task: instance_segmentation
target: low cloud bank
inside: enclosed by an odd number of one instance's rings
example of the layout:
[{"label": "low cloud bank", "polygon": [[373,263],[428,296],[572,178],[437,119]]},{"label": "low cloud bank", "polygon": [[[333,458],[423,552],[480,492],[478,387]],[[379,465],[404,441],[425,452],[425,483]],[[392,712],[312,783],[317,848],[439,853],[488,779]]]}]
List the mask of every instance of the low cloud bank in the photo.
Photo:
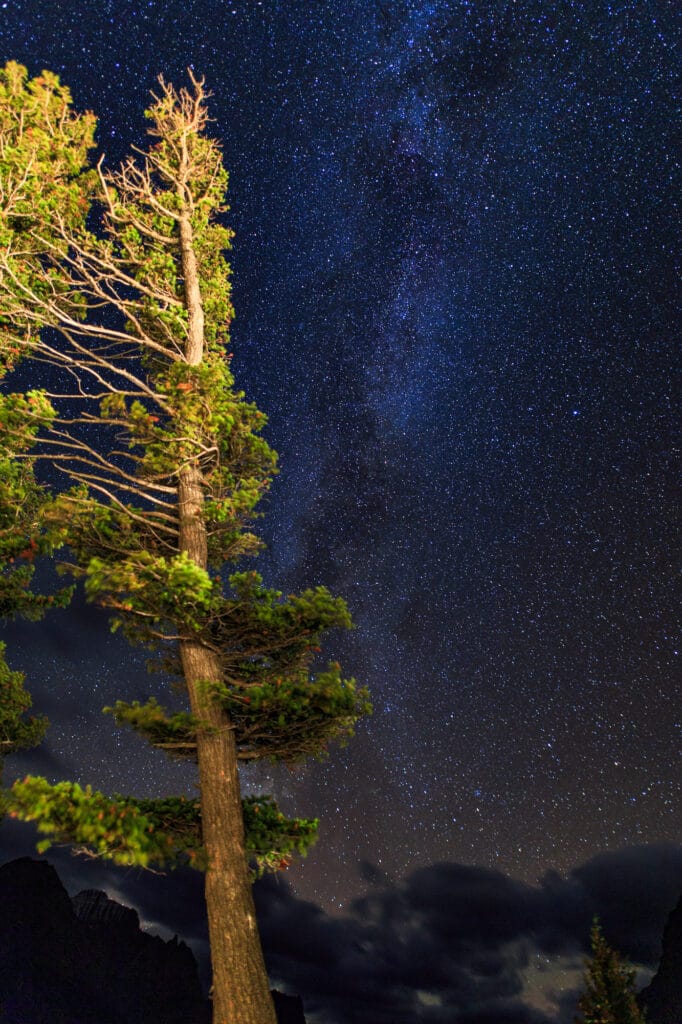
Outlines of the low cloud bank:
[{"label": "low cloud bank", "polygon": [[[633,963],[654,971],[658,963],[663,926],[682,891],[682,845],[649,845],[595,856],[563,877],[550,871],[537,886],[526,885],[497,871],[445,862],[416,870],[400,883],[389,883],[365,864],[364,877],[374,880],[364,897],[353,902],[344,916],[331,916],[313,903],[298,898],[281,876],[264,878],[254,887],[261,932],[272,984],[302,996],[309,1024],[506,1024],[570,1024],[575,1008],[575,968],[586,953],[591,919],[597,913],[608,941]],[[60,850],[49,854],[69,892],[88,887],[104,888],[112,897],[137,908],[144,925],[186,939],[194,949],[207,978],[207,941],[201,876],[185,870],[165,876],[112,868],[102,862],[77,860]],[[29,831],[4,824],[0,830],[0,856],[3,861],[28,853]]]},{"label": "low cloud bank", "polygon": [[[663,927],[682,890],[682,846],[641,846],[594,857],[564,878],[549,872],[537,887],[527,885],[495,871],[445,862],[415,871],[401,884],[380,884],[352,904],[346,917],[331,917],[311,903],[300,900],[278,879],[266,879],[257,889],[259,919],[271,974],[303,996],[307,1014],[334,1024],[412,1024],[417,1021],[436,1024],[545,1024],[573,1020],[575,993],[560,990],[560,965],[575,967],[586,953],[592,916],[599,914],[607,939],[635,964],[656,969]],[[535,995],[527,990],[528,968],[539,962],[545,965],[547,1009],[537,1009],[538,972],[534,977]]]}]

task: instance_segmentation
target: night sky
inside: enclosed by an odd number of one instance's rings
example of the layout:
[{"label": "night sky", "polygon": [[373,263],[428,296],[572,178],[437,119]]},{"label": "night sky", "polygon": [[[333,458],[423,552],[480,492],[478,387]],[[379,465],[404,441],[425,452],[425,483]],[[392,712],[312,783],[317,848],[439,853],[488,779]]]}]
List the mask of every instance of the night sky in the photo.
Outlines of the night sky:
[{"label": "night sky", "polygon": [[[446,1022],[545,1024],[571,1020],[580,959],[595,909],[613,941],[643,967],[655,968],[663,921],[682,890],[677,511],[675,309],[675,149],[673,139],[673,5],[663,2],[438,2],[351,0],[137,0],[1,0],[0,58],[55,71],[72,90],[76,107],[99,115],[98,143],[112,166],[144,138],[143,110],[159,73],[181,86],[188,65],[207,78],[214,124],[230,173],[235,377],[269,417],[267,436],[281,460],[261,526],[269,547],[257,563],[267,582],[286,592],[321,582],[348,600],[358,628],[324,648],[371,690],[375,709],[348,748],[295,772],[249,769],[246,788],[273,792],[286,811],[322,818],[318,847],[282,881],[268,879],[257,891],[272,980],[302,994],[311,1024]],[[33,771],[138,795],[192,790],[192,771],[171,764],[98,713],[104,704],[163,694],[163,681],[145,674],[144,657],[110,634],[103,614],[77,601],[69,613],[4,629],[10,664],[25,671],[36,707],[53,721],[44,748],[7,764],[7,775]],[[97,883],[139,907],[144,919],[203,945],[199,878],[148,878],[50,854],[71,889]],[[3,858],[32,848],[25,826],[1,832]]]}]

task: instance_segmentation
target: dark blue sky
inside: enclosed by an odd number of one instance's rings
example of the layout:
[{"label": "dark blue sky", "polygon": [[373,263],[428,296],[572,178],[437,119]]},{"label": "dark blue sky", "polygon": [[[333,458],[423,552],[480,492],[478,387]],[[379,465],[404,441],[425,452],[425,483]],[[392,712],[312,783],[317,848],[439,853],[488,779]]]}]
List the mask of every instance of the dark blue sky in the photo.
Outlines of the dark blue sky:
[{"label": "dark blue sky", "polygon": [[[206,77],[231,179],[229,224],[235,229],[233,367],[239,383],[270,417],[269,437],[282,464],[262,522],[270,546],[259,567],[283,591],[319,582],[348,598],[358,629],[329,648],[372,692],[376,711],[348,748],[301,772],[249,777],[247,784],[272,790],[288,810],[323,818],[319,848],[289,875],[296,894],[337,912],[366,890],[370,863],[389,886],[437,861],[495,869],[530,884],[550,869],[566,872],[603,851],[680,840],[680,705],[676,669],[676,546],[674,190],[672,8],[664,3],[432,2],[91,2],[8,0],[0,5],[0,57],[55,71],[71,87],[76,106],[99,114],[99,145],[115,163],[144,133],[142,113],[158,72],[181,84],[187,64]],[[8,630],[9,655],[54,723],[46,751],[18,765],[142,794],[189,784],[189,776],[112,729],[98,709],[118,697],[141,698],[158,686],[93,611],[78,606],[69,617]]]}]

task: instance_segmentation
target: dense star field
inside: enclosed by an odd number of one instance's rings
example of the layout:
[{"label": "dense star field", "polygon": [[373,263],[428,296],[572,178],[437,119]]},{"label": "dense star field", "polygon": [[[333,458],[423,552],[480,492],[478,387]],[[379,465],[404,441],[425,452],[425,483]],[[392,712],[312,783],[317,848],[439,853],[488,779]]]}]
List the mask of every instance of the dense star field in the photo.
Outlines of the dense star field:
[{"label": "dense star field", "polygon": [[[268,583],[286,591],[320,583],[347,598],[358,628],[324,650],[371,689],[375,709],[349,747],[296,772],[249,772],[246,785],[274,793],[285,811],[322,818],[319,846],[281,882],[269,880],[260,889],[265,944],[276,979],[303,994],[311,1021],[452,1021],[455,1010],[498,1022],[572,1021],[571,991],[594,909],[638,964],[655,968],[661,926],[682,888],[679,661],[676,632],[677,502],[674,268],[676,158],[672,127],[672,5],[653,3],[446,2],[131,0],[5,0],[0,5],[0,58],[55,71],[71,89],[76,107],[99,115],[98,145],[112,166],[144,137],[143,110],[159,73],[181,86],[187,65],[205,76],[230,178],[228,223],[234,229],[232,366],[238,383],[269,417],[267,436],[281,460],[261,525],[269,546],[258,565]],[[162,693],[162,681],[145,673],[144,658],[109,633],[104,615],[78,601],[69,613],[3,629],[11,665],[24,671],[36,705],[53,722],[45,746],[7,764],[7,776],[28,770],[143,796],[192,788],[191,773],[166,761],[99,713],[102,705]],[[61,859],[70,879],[87,875],[138,905],[146,918],[203,943],[197,881],[151,880]],[[366,985],[357,996],[327,987],[318,947],[333,961],[341,948],[362,949]],[[420,935],[423,973],[397,970],[391,920]],[[439,981],[439,955],[447,945],[467,978],[490,976],[490,986]],[[4,825],[2,858],[31,847],[30,830]],[[170,917],[151,893],[175,883],[185,895]],[[459,920],[457,936],[437,916],[439,904]],[[288,924],[300,931],[299,948],[287,947]]]}]

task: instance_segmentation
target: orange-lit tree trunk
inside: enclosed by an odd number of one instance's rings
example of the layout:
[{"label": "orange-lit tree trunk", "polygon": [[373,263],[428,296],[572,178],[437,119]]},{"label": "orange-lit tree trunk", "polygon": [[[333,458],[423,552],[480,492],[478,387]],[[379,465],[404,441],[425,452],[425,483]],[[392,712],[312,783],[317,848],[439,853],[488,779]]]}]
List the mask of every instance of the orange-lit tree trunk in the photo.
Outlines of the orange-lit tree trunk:
[{"label": "orange-lit tree trunk", "polygon": [[[260,942],[246,856],[235,733],[225,712],[210,698],[208,684],[221,682],[224,673],[218,655],[198,640],[181,640],[180,649],[181,664],[192,711],[200,723],[197,733],[197,746],[203,843],[207,856],[205,891],[212,965],[213,1024],[277,1024]],[[204,355],[204,322],[201,292],[191,229],[191,195],[182,165],[179,178],[181,259],[188,324],[185,358],[188,365],[199,365]],[[201,469],[197,463],[183,467],[178,479],[179,551],[186,553],[202,570],[208,568],[208,546],[203,514],[204,494]]]},{"label": "orange-lit tree trunk", "polygon": [[[203,845],[207,854],[205,888],[213,977],[213,1024],[276,1024],[258,932],[245,851],[235,735],[224,712],[206,696],[206,682],[220,680],[222,673],[216,655],[197,641],[180,641],[181,663],[193,713],[202,724],[197,733],[197,744]],[[194,521],[181,528],[180,547],[201,565],[201,525]],[[180,508],[194,507],[201,494],[190,468],[179,487]]]}]

